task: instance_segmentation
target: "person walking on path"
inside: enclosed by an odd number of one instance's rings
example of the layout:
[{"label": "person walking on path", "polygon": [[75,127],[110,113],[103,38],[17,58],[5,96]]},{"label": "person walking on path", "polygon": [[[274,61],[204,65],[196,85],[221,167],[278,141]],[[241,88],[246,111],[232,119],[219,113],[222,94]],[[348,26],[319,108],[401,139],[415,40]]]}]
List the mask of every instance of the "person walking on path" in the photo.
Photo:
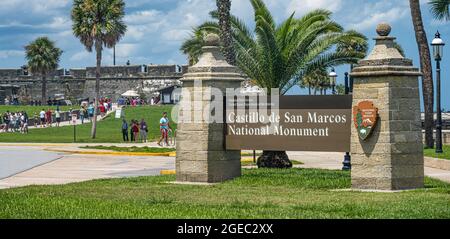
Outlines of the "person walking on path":
[{"label": "person walking on path", "polygon": [[133,122],[132,128],[133,134],[133,139],[135,143],[138,139],[139,135],[139,125],[137,120]]},{"label": "person walking on path", "polygon": [[157,144],[160,146],[162,146],[161,142],[164,141],[168,147],[169,144],[168,143],[168,132],[170,128],[168,116],[167,118],[167,112],[165,112],[164,111],[163,116],[160,120],[160,128],[161,136]]},{"label": "person walking on path", "polygon": [[58,108],[55,113],[56,123],[56,127],[59,127],[60,126],[61,118],[61,114]]},{"label": "person walking on path", "polygon": [[20,117],[21,127],[21,133],[26,134],[28,134],[29,130],[28,132],[28,116],[26,112],[24,111],[23,110]]},{"label": "person walking on path", "polygon": [[45,126],[45,122],[46,112],[45,113],[44,109],[42,109],[39,114],[40,118],[41,129],[42,128],[46,127]]},{"label": "person walking on path", "polygon": [[36,127],[37,129],[39,122],[39,118],[37,113],[35,111],[34,115],[33,120],[34,118],[34,127]]},{"label": "person walking on path", "polygon": [[87,110],[88,112],[90,122],[92,122],[92,118],[94,117],[94,108],[93,103],[90,103],[90,104]]},{"label": "person walking on path", "polygon": [[52,127],[52,112],[50,108],[49,108],[47,112],[45,114],[46,122],[48,127]]},{"label": "person walking on path", "polygon": [[105,116],[106,112],[105,106],[102,104],[99,106],[99,110],[102,118]]},{"label": "person walking on path", "polygon": [[80,114],[81,124],[84,124],[84,119],[85,119],[87,115],[87,111],[85,107],[83,105],[80,110]]},{"label": "person walking on path", "polygon": [[129,126],[130,130],[130,142],[134,142],[134,136],[133,129],[134,121],[133,118],[130,122]]},{"label": "person walking on path", "polygon": [[140,128],[140,135],[142,143],[146,143],[147,142],[148,128],[146,123],[144,119],[141,119]]},{"label": "person walking on path", "polygon": [[128,132],[128,124],[125,119],[123,119],[122,124],[122,129],[123,141],[127,142],[129,141]]}]

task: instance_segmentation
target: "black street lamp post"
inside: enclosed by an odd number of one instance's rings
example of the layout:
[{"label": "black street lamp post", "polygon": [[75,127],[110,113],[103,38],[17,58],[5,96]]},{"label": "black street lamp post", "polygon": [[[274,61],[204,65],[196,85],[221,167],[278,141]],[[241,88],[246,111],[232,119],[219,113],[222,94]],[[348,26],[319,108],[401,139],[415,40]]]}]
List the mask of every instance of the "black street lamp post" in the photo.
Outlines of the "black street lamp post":
[{"label": "black street lamp post", "polygon": [[442,127],[441,96],[441,76],[440,61],[442,60],[443,54],[443,48],[445,45],[444,41],[441,39],[440,34],[441,33],[437,32],[431,44],[433,48],[433,54],[436,61],[436,79],[437,107],[437,111],[436,134],[436,153],[443,153],[442,144]]},{"label": "black street lamp post", "polygon": [[[347,171],[351,170],[351,157],[349,152],[346,152],[344,157],[343,166],[342,170]],[[347,71],[345,74],[345,93],[347,96],[350,92],[351,87],[349,85],[349,75]]]},{"label": "black street lamp post", "polygon": [[336,88],[336,80],[338,76],[337,73],[336,73],[334,68],[333,67],[330,73],[329,72],[330,84],[332,88],[332,95],[335,95],[336,93],[335,86]]}]

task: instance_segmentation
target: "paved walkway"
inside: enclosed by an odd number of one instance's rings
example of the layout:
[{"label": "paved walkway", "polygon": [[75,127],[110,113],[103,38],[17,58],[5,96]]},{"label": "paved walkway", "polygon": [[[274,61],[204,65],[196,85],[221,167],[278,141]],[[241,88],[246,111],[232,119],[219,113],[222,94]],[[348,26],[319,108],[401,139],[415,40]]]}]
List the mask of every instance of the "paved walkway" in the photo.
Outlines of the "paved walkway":
[{"label": "paved walkway", "polygon": [[13,146],[11,147],[1,147],[0,166],[0,179],[3,179],[38,166],[42,165],[62,157],[59,153],[47,151],[38,148],[17,146]]},{"label": "paved walkway", "polygon": [[[14,158],[0,156],[0,166],[6,167],[2,170],[6,171],[9,177],[0,180],[0,189],[5,188],[18,187],[30,185],[41,185],[62,184],[86,181],[95,179],[114,178],[159,175],[161,170],[173,170],[175,167],[175,157],[124,156],[98,155],[58,154],[45,151],[45,147],[41,146],[7,146],[1,143],[0,151],[10,151],[10,155],[14,154]],[[27,160],[16,160],[22,157],[27,158]],[[26,153],[18,153],[17,148]],[[10,160],[14,160],[14,167],[9,167],[13,165]],[[30,157],[30,154],[36,154],[36,157]],[[54,159],[55,155],[59,155],[57,159]],[[64,148],[64,145],[60,145],[59,148]],[[14,172],[18,174],[10,176]],[[42,161],[47,162],[42,165]]]}]

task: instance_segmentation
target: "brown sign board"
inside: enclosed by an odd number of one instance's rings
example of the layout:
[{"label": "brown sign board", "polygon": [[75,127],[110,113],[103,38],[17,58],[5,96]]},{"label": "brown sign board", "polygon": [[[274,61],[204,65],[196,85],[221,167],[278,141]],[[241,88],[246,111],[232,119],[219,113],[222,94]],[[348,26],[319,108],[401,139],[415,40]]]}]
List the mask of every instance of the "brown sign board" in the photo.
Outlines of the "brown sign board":
[{"label": "brown sign board", "polygon": [[[262,103],[249,100],[245,101],[240,101],[227,99],[227,105],[225,114],[226,120],[226,139],[225,146],[227,150],[260,150],[283,151],[312,151],[335,152],[346,152],[350,151],[350,144],[352,121],[352,97],[349,95],[341,96],[281,96],[279,102],[279,108],[274,108],[267,110],[255,109],[251,109],[250,105],[255,104],[259,106],[274,105],[266,102]],[[231,103],[235,107],[229,107]]]}]

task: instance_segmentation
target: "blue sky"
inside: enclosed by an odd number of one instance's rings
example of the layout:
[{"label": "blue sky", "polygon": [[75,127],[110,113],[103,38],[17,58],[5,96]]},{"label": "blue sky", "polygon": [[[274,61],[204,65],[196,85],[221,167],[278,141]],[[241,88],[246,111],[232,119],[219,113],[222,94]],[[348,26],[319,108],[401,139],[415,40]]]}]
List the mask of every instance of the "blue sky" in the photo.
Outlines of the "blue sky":
[{"label": "blue sky", "polygon": [[[215,8],[215,0],[126,0],[126,16],[125,20],[128,26],[127,34],[117,47],[117,64],[124,64],[128,59],[133,64],[186,64],[186,57],[180,53],[179,48],[183,40],[187,38],[192,27],[198,25],[209,18],[207,13]],[[95,57],[93,53],[87,53],[77,39],[72,36],[70,14],[72,0],[10,0],[1,2],[0,15],[0,68],[17,68],[25,64],[23,47],[38,36],[47,36],[56,41],[57,46],[64,50],[60,66],[66,68],[73,68],[91,66],[95,65]],[[265,1],[277,20],[279,23],[293,12],[300,16],[313,9],[324,8],[334,12],[333,18],[347,29],[358,30],[370,38],[376,35],[375,30],[376,25],[381,22],[389,22],[393,28],[391,35],[396,36],[406,52],[407,57],[413,59],[415,65],[419,66],[418,53],[409,8],[408,0],[269,0]],[[450,22],[439,22],[432,19],[425,0],[422,3],[422,10],[429,41],[434,37],[434,33],[439,30],[448,44],[444,51],[443,72],[443,106],[450,110],[450,94],[444,93],[450,86],[450,78],[448,73],[450,69]],[[253,12],[248,0],[232,0],[232,12],[251,25],[253,18]],[[106,49],[103,64],[112,65],[112,51]],[[341,83],[343,74],[347,67],[341,67],[337,69]]]}]

